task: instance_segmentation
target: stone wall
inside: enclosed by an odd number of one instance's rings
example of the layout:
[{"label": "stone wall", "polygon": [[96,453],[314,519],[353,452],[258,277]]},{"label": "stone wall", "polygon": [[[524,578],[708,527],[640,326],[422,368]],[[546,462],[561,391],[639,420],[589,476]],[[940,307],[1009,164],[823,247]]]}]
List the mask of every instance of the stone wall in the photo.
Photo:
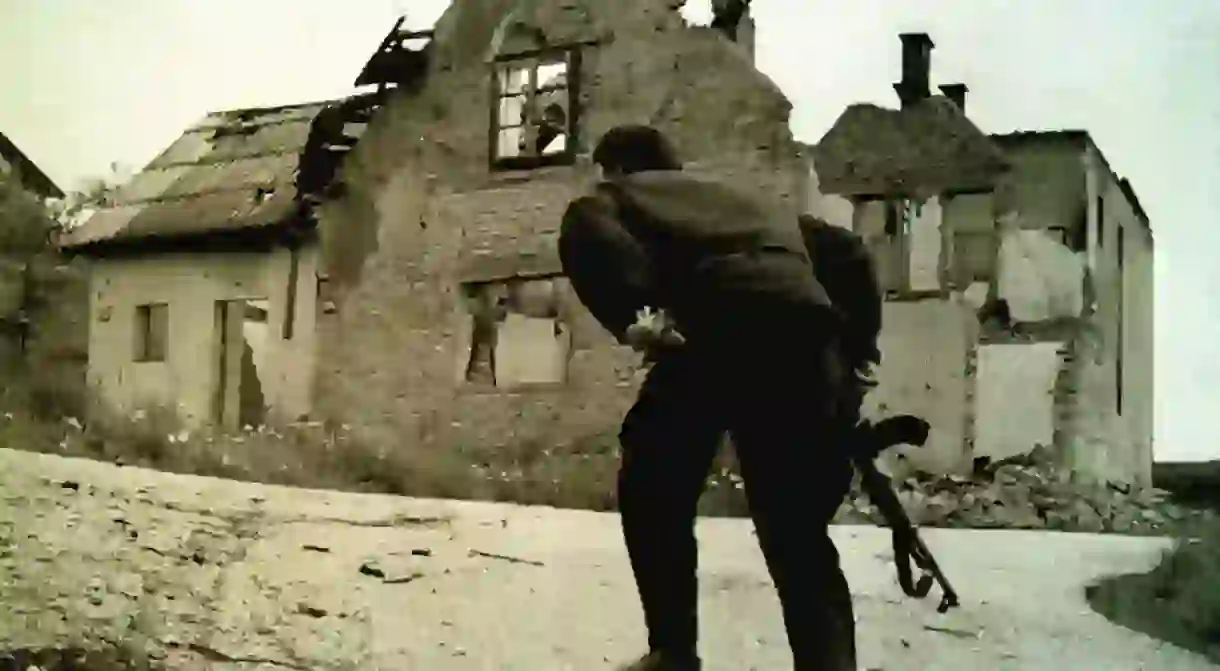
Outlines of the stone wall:
[{"label": "stone wall", "polygon": [[693,171],[720,177],[785,199],[795,214],[804,208],[807,168],[787,127],[789,103],[770,81],[754,69],[745,50],[708,28],[689,28],[666,0],[638,0],[616,4],[549,1],[515,4],[515,18],[542,32],[549,44],[596,43],[582,49],[577,165],[503,173],[489,171],[489,58],[495,44],[512,44],[513,22],[505,20],[514,3],[494,2],[477,14],[469,3],[456,3],[437,24],[433,66],[423,91],[391,102],[373,122],[342,172],[349,195],[322,210],[326,269],[337,310],[319,321],[318,410],[324,417],[351,425],[365,439],[381,445],[477,450],[578,448],[611,444],[640,379],[633,355],[613,342],[559,280],[555,327],[569,338],[565,379],[554,384],[508,389],[470,382],[463,378],[474,334],[469,284],[557,273],[555,242],[563,209],[597,176],[587,157],[596,138],[614,124],[650,122],[670,134]]}]

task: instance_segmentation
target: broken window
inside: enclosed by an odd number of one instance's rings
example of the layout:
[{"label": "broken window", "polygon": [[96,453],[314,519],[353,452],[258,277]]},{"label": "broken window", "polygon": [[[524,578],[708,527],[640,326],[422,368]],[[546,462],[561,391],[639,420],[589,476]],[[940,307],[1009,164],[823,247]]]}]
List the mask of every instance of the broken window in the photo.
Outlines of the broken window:
[{"label": "broken window", "polygon": [[578,70],[578,52],[572,51],[499,62],[494,68],[493,85],[495,92],[495,108],[492,115],[492,162],[494,167],[513,169],[572,162],[575,155],[573,135],[576,126],[573,111],[576,85],[575,74]]},{"label": "broken window", "polygon": [[470,318],[471,342],[464,376],[465,382],[499,388],[511,388],[525,385],[561,383],[565,381],[570,337],[567,328],[560,318],[558,281],[556,277],[514,278],[509,280],[468,284],[463,289]]},{"label": "broken window", "polygon": [[163,303],[136,306],[134,330],[134,360],[138,362],[162,362],[166,360],[168,336],[168,305]]}]

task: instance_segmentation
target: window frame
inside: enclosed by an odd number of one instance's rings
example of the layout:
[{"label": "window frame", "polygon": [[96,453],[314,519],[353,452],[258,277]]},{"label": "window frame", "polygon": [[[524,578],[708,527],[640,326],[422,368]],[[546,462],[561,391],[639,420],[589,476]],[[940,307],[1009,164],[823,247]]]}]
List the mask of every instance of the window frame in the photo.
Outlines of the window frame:
[{"label": "window frame", "polygon": [[[154,302],[136,305],[134,314],[133,343],[133,363],[163,363],[168,360],[169,340],[169,304],[165,302]],[[160,322],[162,331],[159,352],[154,352],[151,343],[156,339],[152,337],[158,322]]]},{"label": "window frame", "polygon": [[[580,98],[581,51],[578,46],[568,46],[527,51],[499,56],[493,59],[488,76],[489,86],[489,142],[488,146],[489,166],[492,171],[528,170],[543,167],[574,164],[578,155],[580,118],[579,102]],[[500,126],[500,101],[507,96],[502,93],[500,82],[501,74],[507,69],[528,64],[531,75],[524,94],[526,110],[530,107],[538,93],[537,72],[540,67],[554,62],[565,62],[567,67],[567,124],[564,150],[553,154],[528,154],[499,157],[499,142],[501,131],[514,126]]]}]

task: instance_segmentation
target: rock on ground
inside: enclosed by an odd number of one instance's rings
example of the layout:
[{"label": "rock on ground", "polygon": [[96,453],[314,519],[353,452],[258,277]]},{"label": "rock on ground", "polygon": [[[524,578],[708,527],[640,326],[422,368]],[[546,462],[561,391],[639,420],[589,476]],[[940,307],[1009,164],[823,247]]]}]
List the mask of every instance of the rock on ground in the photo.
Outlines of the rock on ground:
[{"label": "rock on ground", "polygon": [[[7,612],[0,622],[0,659],[5,652],[79,649],[121,658],[129,669],[599,669],[640,651],[644,638],[635,594],[615,515],[493,504],[424,500],[291,489],[163,473],[0,449],[0,600]],[[907,669],[1214,669],[1200,657],[1113,625],[1087,608],[1084,586],[1102,575],[1150,569],[1169,542],[1163,539],[1016,531],[929,530],[925,536],[962,595],[963,607],[946,616],[935,614],[936,595],[922,601],[904,598],[895,583],[887,530],[853,525],[834,529],[857,605],[861,666],[896,671]],[[790,668],[779,610],[747,520],[702,520],[700,524],[703,651],[710,669]]]}]

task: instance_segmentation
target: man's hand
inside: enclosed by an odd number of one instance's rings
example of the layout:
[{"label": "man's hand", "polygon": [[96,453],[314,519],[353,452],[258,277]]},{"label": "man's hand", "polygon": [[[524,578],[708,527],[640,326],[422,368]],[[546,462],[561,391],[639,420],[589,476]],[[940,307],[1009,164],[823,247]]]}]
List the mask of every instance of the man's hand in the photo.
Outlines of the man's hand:
[{"label": "man's hand", "polygon": [[644,362],[651,363],[662,352],[684,346],[686,339],[677,329],[673,321],[665,310],[654,310],[647,306],[637,311],[636,322],[626,329],[625,338],[634,351],[645,353]]}]

